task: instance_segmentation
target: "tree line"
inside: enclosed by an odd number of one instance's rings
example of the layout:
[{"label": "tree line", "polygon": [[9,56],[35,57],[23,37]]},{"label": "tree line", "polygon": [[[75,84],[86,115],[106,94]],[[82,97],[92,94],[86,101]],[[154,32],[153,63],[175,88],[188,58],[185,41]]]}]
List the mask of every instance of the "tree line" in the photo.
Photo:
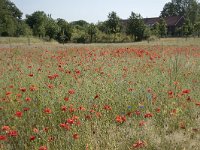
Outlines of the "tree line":
[{"label": "tree line", "polygon": [[87,22],[83,20],[75,21],[70,23],[65,20],[60,18],[56,19],[53,19],[50,14],[46,14],[45,12],[41,11],[36,11],[30,15],[26,15],[26,19],[22,19],[22,12],[9,0],[0,0],[0,36],[13,36],[17,37],[22,36],[35,36],[50,41],[53,39],[61,43],[73,42],[78,43],[106,42],[129,42],[134,41],[149,40],[153,37],[167,37],[167,26],[164,18],[170,16],[184,16],[185,20],[183,26],[177,29],[177,32],[181,33],[180,36],[185,36],[187,37],[191,35],[200,36],[200,3],[195,0],[173,0],[165,4],[161,12],[159,21],[151,27],[146,25],[141,15],[133,12],[132,11],[125,24],[122,19],[118,16],[116,12],[110,12],[106,21],[100,22],[96,24]]}]

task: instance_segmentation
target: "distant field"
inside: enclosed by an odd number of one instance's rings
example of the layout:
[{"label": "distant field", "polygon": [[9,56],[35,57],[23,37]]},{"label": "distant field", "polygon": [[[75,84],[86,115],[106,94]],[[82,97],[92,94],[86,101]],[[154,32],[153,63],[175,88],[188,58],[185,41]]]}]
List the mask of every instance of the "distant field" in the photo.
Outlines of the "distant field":
[{"label": "distant field", "polygon": [[[125,46],[128,45],[172,45],[176,46],[191,45],[200,45],[200,38],[187,38],[189,39],[183,38],[165,38],[161,39],[158,39],[154,41],[150,41],[149,43],[146,41],[141,42],[123,43],[114,43],[114,45],[118,46],[125,45]],[[1,46],[5,46],[11,44],[12,46],[19,45],[29,45],[29,41],[30,41],[30,45],[34,44],[55,45],[62,45],[53,40],[54,41],[48,42],[47,42],[41,39],[32,37],[31,38],[23,37],[16,38],[14,37],[0,37],[0,42]],[[105,44],[101,43],[93,43],[87,45],[96,45],[103,46],[112,45],[113,47],[113,44],[106,43]],[[65,45],[71,46],[71,45],[75,46],[79,46],[83,44],[78,44],[68,43],[64,45],[67,46]],[[82,45],[86,45],[88,44],[84,44]]]},{"label": "distant field", "polygon": [[155,150],[199,150],[200,146],[200,45],[200,39],[196,38],[191,38],[187,39],[181,38],[170,38],[147,42],[116,44],[67,44],[63,45],[55,42],[49,43],[33,38],[29,46],[26,38],[0,38],[0,150],[7,150],[83,150],[128,150],[132,149]]}]

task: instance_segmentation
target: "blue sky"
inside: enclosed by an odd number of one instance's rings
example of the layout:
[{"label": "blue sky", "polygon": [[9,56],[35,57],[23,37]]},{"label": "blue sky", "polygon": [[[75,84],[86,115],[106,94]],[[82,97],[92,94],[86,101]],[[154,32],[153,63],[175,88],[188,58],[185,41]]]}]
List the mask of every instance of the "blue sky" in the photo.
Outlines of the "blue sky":
[{"label": "blue sky", "polygon": [[114,11],[116,12],[119,17],[123,19],[127,19],[130,15],[132,11],[136,13],[140,13],[143,17],[154,17],[159,16],[160,12],[162,9],[165,3],[172,1],[170,0],[10,0],[15,3],[18,8],[25,14],[30,14],[34,12],[35,11],[39,10],[43,11],[48,14],[51,14],[54,19],[58,18],[62,18],[68,21],[69,22],[79,20],[85,20],[89,22],[97,23],[99,21],[105,21],[107,18],[109,12]]}]

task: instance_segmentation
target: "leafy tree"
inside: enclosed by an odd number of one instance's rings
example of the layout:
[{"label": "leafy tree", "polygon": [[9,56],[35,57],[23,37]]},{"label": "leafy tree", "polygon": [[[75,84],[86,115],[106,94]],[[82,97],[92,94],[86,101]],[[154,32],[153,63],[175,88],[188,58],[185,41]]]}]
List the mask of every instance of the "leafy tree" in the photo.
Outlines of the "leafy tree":
[{"label": "leafy tree", "polygon": [[49,36],[49,40],[51,40],[51,39],[56,37],[59,32],[59,27],[57,23],[50,17],[49,16],[46,27],[45,28],[46,32],[46,36]]},{"label": "leafy tree", "polygon": [[200,22],[197,22],[194,26],[194,30],[197,36],[200,37]]},{"label": "leafy tree", "polygon": [[184,16],[187,18],[189,18],[192,24],[194,24],[197,20],[200,13],[200,9],[199,4],[197,0],[172,0],[172,1],[165,4],[162,11],[161,10],[161,15],[159,16],[164,17],[165,17],[177,15]]},{"label": "leafy tree", "polygon": [[161,37],[166,36],[167,32],[167,26],[165,20],[162,18],[160,18],[159,23],[159,33]]},{"label": "leafy tree", "polygon": [[189,19],[187,18],[186,18],[184,23],[182,27],[182,32],[183,34],[186,38],[193,33],[193,27]]},{"label": "leafy tree", "polygon": [[0,0],[0,35],[3,36],[14,36],[16,35],[17,25],[20,20],[21,20],[22,14],[20,10],[16,7],[14,3],[13,3],[8,0]]},{"label": "leafy tree", "polygon": [[78,25],[82,27],[85,27],[89,25],[89,23],[84,20],[77,20],[79,21],[74,21],[69,24],[73,26],[74,26]]},{"label": "leafy tree", "polygon": [[42,11],[38,11],[34,12],[32,15],[28,15],[26,16],[27,20],[26,18],[26,23],[30,26],[33,31],[33,33],[35,36],[44,37],[45,35],[45,28],[47,24],[48,18],[46,14]]},{"label": "leafy tree", "polygon": [[63,44],[68,42],[71,38],[72,34],[72,30],[69,24],[63,19],[59,19],[61,18],[57,19],[57,24],[59,27],[59,31],[56,38],[58,41],[58,42],[63,43]]},{"label": "leafy tree", "polygon": [[98,22],[97,25],[98,30],[104,33],[108,34],[109,33],[109,29],[107,27],[107,22],[106,21],[104,22]]},{"label": "leafy tree", "polygon": [[160,33],[159,24],[157,21],[153,26],[153,28],[151,30],[153,35],[159,37],[160,37]]},{"label": "leafy tree", "polygon": [[128,20],[127,30],[127,34],[131,35],[132,37],[135,36],[135,40],[137,41],[141,41],[143,39],[144,35],[145,25],[142,18],[140,14],[136,14],[133,12],[132,11],[131,15]]},{"label": "leafy tree", "polygon": [[151,34],[151,30],[149,26],[145,26],[144,35],[143,34],[144,39],[148,40],[149,42],[149,39],[152,33]]},{"label": "leafy tree", "polygon": [[90,42],[93,42],[93,38],[96,34],[97,33],[97,29],[95,25],[92,23],[88,26],[88,33],[90,37]]},{"label": "leafy tree", "polygon": [[200,18],[199,14],[200,16],[200,7],[198,7],[198,2],[195,0],[190,0],[187,8],[186,15],[185,16],[189,18],[191,23],[194,24],[195,24],[195,23],[198,19],[199,16]]},{"label": "leafy tree", "polygon": [[179,15],[177,11],[176,10],[176,6],[171,2],[169,2],[165,4],[162,11],[161,12],[161,17],[163,17],[174,16]]},{"label": "leafy tree", "polygon": [[26,21],[22,21],[18,22],[16,33],[16,36],[28,36],[32,35],[32,31],[30,27],[24,22]]},{"label": "leafy tree", "polygon": [[109,33],[114,34],[114,41],[115,43],[116,33],[120,32],[120,27],[121,29],[120,23],[120,19],[117,15],[116,12],[112,11],[114,12],[109,13],[108,18],[108,20],[106,22],[106,27],[108,28],[109,32]]}]

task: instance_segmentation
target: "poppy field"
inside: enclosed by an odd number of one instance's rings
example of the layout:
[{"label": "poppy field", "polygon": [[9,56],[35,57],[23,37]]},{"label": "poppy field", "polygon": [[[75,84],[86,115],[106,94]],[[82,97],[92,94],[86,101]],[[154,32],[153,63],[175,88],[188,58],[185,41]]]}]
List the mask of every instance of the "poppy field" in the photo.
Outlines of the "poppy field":
[{"label": "poppy field", "polygon": [[115,46],[90,46],[86,45],[80,46],[45,48],[41,46],[14,47],[10,48],[4,47],[0,48],[0,149],[5,150],[97,150],[128,150],[133,149],[162,150],[175,149],[200,150],[200,144],[200,46],[190,45],[183,46],[167,45],[119,45]]}]

